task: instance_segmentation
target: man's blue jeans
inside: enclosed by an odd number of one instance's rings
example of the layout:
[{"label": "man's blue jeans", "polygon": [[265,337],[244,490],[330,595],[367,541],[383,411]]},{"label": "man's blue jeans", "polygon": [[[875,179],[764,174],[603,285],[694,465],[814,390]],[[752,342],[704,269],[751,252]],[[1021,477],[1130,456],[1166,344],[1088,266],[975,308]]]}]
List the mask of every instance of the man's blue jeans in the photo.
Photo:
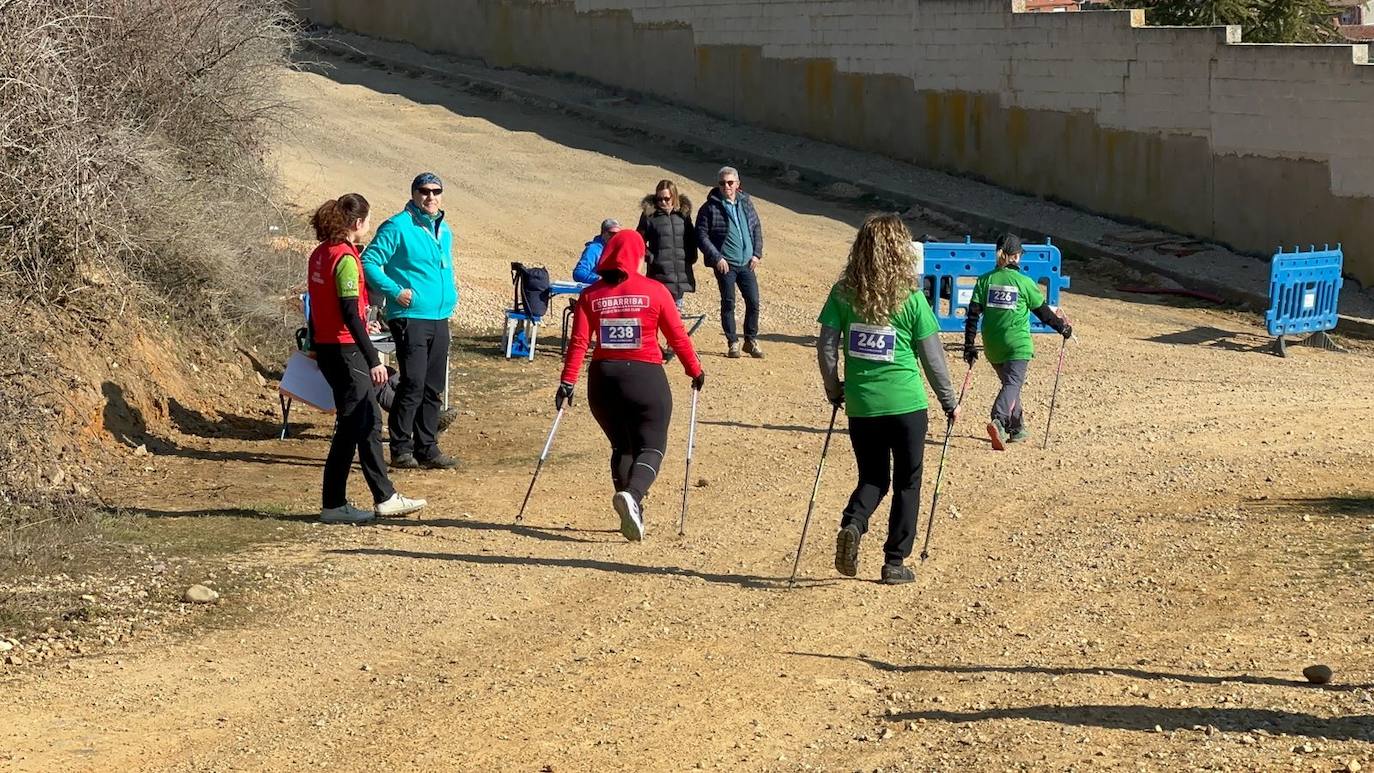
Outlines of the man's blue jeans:
[{"label": "man's blue jeans", "polygon": [[737,339],[735,315],[736,285],[743,297],[745,306],[744,325],[744,335],[746,339],[754,339],[758,334],[759,304],[759,290],[756,272],[747,265],[741,266],[729,265],[729,270],[724,273],[714,272],[720,292],[721,302],[721,317],[722,327],[728,344],[734,344]]}]

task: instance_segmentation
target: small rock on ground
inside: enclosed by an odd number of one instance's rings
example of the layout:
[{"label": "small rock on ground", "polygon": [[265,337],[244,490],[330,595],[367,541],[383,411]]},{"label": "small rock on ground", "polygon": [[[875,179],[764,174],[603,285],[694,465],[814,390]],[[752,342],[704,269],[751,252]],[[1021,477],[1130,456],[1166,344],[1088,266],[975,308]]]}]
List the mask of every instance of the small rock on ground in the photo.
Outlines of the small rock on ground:
[{"label": "small rock on ground", "polygon": [[218,592],[203,585],[197,584],[187,588],[183,595],[183,600],[188,603],[207,604],[216,602],[220,597]]}]

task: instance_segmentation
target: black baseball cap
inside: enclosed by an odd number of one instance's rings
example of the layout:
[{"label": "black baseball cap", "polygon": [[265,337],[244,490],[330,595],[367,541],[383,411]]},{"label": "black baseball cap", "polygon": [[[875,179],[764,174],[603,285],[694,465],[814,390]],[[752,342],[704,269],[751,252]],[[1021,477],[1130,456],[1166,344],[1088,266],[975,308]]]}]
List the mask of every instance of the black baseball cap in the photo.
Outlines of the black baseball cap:
[{"label": "black baseball cap", "polygon": [[1022,244],[1020,239],[1017,235],[1009,233],[1003,233],[997,238],[996,245],[997,250],[1008,256],[1013,256],[1022,254],[1023,250]]}]

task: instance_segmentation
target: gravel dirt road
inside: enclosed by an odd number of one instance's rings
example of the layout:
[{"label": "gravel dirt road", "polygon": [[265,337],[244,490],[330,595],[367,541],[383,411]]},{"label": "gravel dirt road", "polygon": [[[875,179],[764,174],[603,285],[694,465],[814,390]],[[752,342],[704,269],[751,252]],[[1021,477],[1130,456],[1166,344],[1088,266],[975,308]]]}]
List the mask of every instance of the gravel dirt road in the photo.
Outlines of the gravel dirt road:
[{"label": "gravel dirt road", "polygon": [[[528,365],[499,359],[489,335],[455,352],[455,396],[465,413],[444,441],[465,463],[458,471],[398,473],[402,490],[431,500],[423,520],[315,530],[319,538],[252,557],[318,568],[309,584],[252,599],[257,611],[185,638],[153,637],[126,650],[0,680],[0,759],[9,770],[828,770],[1101,769],[1353,770],[1374,763],[1374,547],[1374,488],[1369,481],[1374,357],[1359,341],[1349,355],[1299,348],[1285,361],[1270,356],[1255,317],[1122,295],[1081,263],[1065,305],[1075,324],[1049,450],[1040,450],[1058,342],[1044,338],[1025,395],[1034,442],[996,454],[981,431],[997,379],[980,361],[950,452],[932,554],[909,587],[878,586],[881,528],[866,540],[859,579],[838,578],[831,565],[834,528],[855,476],[847,440],[836,432],[797,589],[785,588],[829,413],[814,366],[814,319],[863,211],[746,176],[766,229],[764,361],[724,359],[709,276],[690,305],[712,315],[695,339],[711,379],[702,397],[688,535],[675,535],[690,391],[679,367],[669,365],[677,406],[665,471],[648,503],[648,539],[629,545],[616,532],[602,438],[581,400],[564,422],[522,525],[513,521],[551,417],[558,358],[548,350]],[[668,176],[699,202],[719,163],[641,144],[558,113],[339,61],[331,75],[292,74],[286,88],[300,109],[276,156],[298,207],[356,189],[383,215],[402,205],[412,175],[429,168],[444,177],[463,290],[460,327],[492,328],[509,293],[509,261],[541,263],[563,277],[602,217],[634,220],[639,198]],[[302,514],[315,507],[329,425],[316,414],[308,431],[293,440],[193,439],[205,453],[163,460],[172,473],[161,485],[113,484],[124,505],[229,516],[248,503],[283,502]],[[1336,670],[1329,686],[1307,686],[1300,671],[1318,661]],[[941,436],[927,442],[926,508]]]}]

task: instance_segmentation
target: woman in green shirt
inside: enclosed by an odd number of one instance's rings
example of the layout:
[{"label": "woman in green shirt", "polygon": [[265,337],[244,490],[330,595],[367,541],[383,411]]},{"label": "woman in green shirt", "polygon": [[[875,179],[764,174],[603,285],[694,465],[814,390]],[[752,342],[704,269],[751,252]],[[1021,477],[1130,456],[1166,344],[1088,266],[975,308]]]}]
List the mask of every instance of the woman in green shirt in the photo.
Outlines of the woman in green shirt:
[{"label": "woman in green shirt", "polygon": [[974,344],[980,316],[986,357],[999,377],[1001,388],[993,405],[987,431],[994,450],[1003,450],[1007,442],[1021,442],[1030,435],[1024,426],[1020,394],[1034,350],[1029,323],[1031,313],[1066,339],[1072,337],[1072,328],[1051,309],[1036,282],[1020,271],[1019,263],[1023,250],[1020,238],[1013,234],[1004,234],[997,239],[997,268],[979,277],[973,290],[967,310],[965,326],[964,359],[971,368],[979,357]]},{"label": "woman in green shirt", "polygon": [[[845,404],[860,479],[843,514],[836,542],[835,568],[845,576],[857,575],[859,546],[870,517],[890,488],[894,488],[880,580],[887,585],[911,582],[915,575],[903,562],[911,554],[917,523],[928,401],[917,357],[949,420],[957,417],[957,398],[946,367],[936,319],[915,275],[910,232],[897,214],[870,215],[859,229],[841,278],[832,288],[819,317],[818,359],[827,397],[835,405]],[[839,351],[844,352],[844,379],[839,377]]]}]

